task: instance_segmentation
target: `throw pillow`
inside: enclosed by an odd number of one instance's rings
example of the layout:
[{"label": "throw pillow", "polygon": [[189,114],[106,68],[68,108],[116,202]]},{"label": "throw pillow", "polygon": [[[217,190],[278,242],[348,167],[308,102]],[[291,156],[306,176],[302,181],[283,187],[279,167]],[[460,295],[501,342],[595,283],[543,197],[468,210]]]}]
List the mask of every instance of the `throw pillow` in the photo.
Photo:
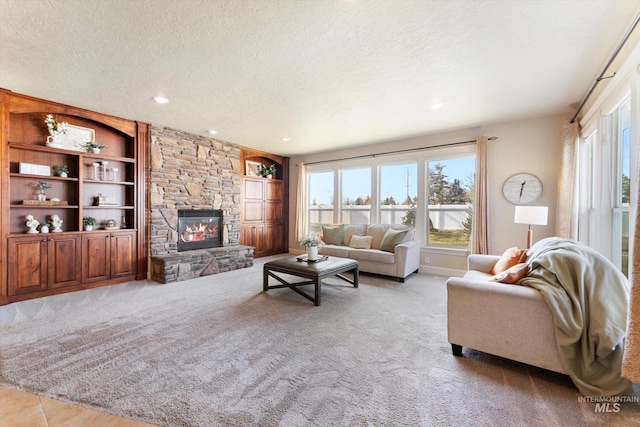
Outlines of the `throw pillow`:
[{"label": "throw pillow", "polygon": [[523,262],[526,258],[526,249],[518,249],[517,247],[513,247],[506,250],[498,261],[494,266],[491,272],[491,274],[495,275],[500,273],[515,265]]},{"label": "throw pillow", "polygon": [[344,225],[332,226],[328,226],[322,225],[323,235],[323,240],[326,244],[337,245],[343,245],[344,233]]},{"label": "throw pillow", "polygon": [[398,230],[389,228],[384,235],[380,246],[380,250],[391,252],[395,253],[395,247],[402,242],[408,230]]},{"label": "throw pillow", "polygon": [[349,246],[355,249],[370,249],[372,244],[373,238],[372,236],[361,236],[353,235],[349,244]]},{"label": "throw pillow", "polygon": [[495,281],[508,284],[513,284],[527,275],[529,271],[529,267],[527,263],[519,263],[506,270],[492,277],[489,281]]}]

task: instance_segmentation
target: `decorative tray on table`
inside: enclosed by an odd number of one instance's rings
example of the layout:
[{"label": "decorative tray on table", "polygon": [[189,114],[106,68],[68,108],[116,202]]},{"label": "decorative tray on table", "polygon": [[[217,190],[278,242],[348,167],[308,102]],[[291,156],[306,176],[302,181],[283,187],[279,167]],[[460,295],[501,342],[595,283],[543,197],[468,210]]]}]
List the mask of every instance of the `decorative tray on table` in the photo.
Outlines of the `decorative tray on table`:
[{"label": "decorative tray on table", "polygon": [[317,263],[320,262],[325,261],[330,257],[326,256],[319,256],[317,260],[308,260],[307,258],[307,254],[302,255],[297,257],[296,258],[298,262]]}]

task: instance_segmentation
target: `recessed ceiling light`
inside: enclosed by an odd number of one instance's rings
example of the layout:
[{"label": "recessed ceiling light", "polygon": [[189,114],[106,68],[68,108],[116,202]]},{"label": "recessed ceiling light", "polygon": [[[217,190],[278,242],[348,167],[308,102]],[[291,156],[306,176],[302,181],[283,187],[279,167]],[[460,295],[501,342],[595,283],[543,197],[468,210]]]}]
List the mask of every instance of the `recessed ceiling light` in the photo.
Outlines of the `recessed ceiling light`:
[{"label": "recessed ceiling light", "polygon": [[444,104],[441,102],[436,102],[434,103],[433,103],[429,106],[433,109],[437,109],[441,108]]},{"label": "recessed ceiling light", "polygon": [[288,137],[282,137],[281,140],[282,142],[286,142],[290,141],[290,138]]},{"label": "recessed ceiling light", "polygon": [[161,96],[154,96],[152,99],[156,102],[162,104],[164,104],[169,103],[169,99],[166,98]]},{"label": "recessed ceiling light", "polygon": [[207,134],[208,133],[212,135],[214,135],[218,133],[216,130],[210,129],[211,130],[207,130]]}]

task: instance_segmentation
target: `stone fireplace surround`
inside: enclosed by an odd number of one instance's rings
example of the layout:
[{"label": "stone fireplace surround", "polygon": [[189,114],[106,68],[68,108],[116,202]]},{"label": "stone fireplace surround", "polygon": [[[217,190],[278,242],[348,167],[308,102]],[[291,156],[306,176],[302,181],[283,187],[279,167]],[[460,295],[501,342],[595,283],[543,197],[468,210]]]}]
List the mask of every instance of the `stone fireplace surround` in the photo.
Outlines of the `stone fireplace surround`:
[{"label": "stone fireplace surround", "polygon": [[[151,278],[163,284],[236,269],[251,267],[253,263],[253,247],[239,245],[241,184],[240,169],[240,147],[234,144],[165,127],[150,126],[151,137],[149,186],[150,196],[150,232]],[[222,247],[179,252],[177,248],[178,234],[178,209],[221,209],[223,213],[222,234]]]}]

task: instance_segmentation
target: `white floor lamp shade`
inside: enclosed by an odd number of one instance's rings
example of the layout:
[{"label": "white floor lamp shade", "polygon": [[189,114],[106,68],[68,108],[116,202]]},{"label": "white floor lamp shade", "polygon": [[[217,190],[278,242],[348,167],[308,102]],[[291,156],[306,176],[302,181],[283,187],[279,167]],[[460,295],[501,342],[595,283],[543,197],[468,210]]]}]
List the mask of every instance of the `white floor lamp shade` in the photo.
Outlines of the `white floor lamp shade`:
[{"label": "white floor lamp shade", "polygon": [[521,224],[528,224],[527,243],[527,249],[532,246],[532,234],[531,225],[547,225],[548,207],[544,206],[515,206],[515,212],[514,223]]}]

